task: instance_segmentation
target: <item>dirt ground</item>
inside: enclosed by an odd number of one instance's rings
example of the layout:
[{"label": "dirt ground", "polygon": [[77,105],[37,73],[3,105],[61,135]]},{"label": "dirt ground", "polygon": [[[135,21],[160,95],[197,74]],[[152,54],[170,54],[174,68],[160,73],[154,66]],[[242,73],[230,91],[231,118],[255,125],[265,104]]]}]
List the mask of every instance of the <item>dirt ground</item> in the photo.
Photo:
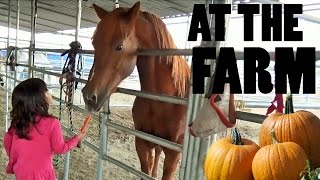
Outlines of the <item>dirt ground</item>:
[{"label": "dirt ground", "polygon": [[[118,130],[109,128],[108,145],[108,155],[122,162],[139,170],[140,168],[139,162],[134,145],[134,136],[125,134]],[[80,149],[76,148],[71,151],[69,180],[92,180],[96,178],[98,156],[97,158],[97,153],[85,146]],[[104,163],[103,173],[104,179],[121,180],[138,180],[139,178],[110,163]],[[111,120],[127,127],[133,128],[133,123],[131,115],[131,107],[111,107]],[[260,124],[253,123],[242,121],[238,121],[238,127],[243,137],[251,139],[256,142],[257,142],[258,133]],[[86,139],[97,146],[99,146],[99,121],[96,119],[90,122],[90,127]],[[0,145],[0,179],[3,180],[11,179],[11,176],[5,174],[5,168],[8,160],[2,143]],[[0,138],[3,143],[4,125],[5,96],[2,87],[0,93],[1,98],[0,109],[1,111]],[[124,103],[128,104],[133,102],[134,97],[132,96],[120,94],[114,94],[111,99],[111,103],[119,104]],[[75,111],[73,120],[76,131],[79,130],[86,115]],[[60,167],[56,169],[56,173],[59,180],[63,178],[64,156],[62,156],[60,160]],[[256,113],[265,114],[266,109],[250,109]],[[159,175],[158,179],[161,179],[162,170],[163,154],[159,167]],[[55,115],[58,116],[58,107],[52,107],[50,111]],[[62,122],[65,126],[67,122],[67,115],[65,110],[62,120]],[[319,114],[319,111],[311,111],[317,114]],[[176,179],[178,179],[178,174],[176,173]]]}]

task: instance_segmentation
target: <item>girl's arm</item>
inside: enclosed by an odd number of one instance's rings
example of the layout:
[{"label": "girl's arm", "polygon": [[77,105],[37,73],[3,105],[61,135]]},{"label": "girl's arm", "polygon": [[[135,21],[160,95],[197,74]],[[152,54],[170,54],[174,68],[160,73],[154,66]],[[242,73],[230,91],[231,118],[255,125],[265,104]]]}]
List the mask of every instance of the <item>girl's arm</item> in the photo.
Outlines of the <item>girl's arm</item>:
[{"label": "girl's arm", "polygon": [[5,133],[4,140],[4,147],[6,151],[8,157],[10,156],[10,152],[12,143],[13,135],[9,133],[9,131]]},{"label": "girl's arm", "polygon": [[50,137],[51,141],[51,145],[54,152],[54,153],[59,154],[63,154],[67,152],[73,148],[76,147],[79,140],[78,134],[74,136],[68,140],[64,140],[62,129],[60,124],[58,120],[54,120],[53,123],[53,124]]}]

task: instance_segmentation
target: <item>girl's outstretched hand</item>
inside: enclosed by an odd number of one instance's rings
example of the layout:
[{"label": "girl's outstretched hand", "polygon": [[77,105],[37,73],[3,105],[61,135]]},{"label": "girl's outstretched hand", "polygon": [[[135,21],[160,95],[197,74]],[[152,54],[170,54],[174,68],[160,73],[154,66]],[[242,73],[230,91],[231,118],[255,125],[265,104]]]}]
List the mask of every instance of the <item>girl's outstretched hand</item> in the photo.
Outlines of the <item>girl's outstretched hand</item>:
[{"label": "girl's outstretched hand", "polygon": [[81,145],[81,142],[85,136],[87,132],[88,126],[89,123],[92,118],[91,114],[89,114],[86,118],[84,122],[82,127],[81,127],[79,135],[78,133],[79,141],[78,146],[80,149]]},{"label": "girl's outstretched hand", "polygon": [[88,127],[88,125],[92,118],[91,114],[89,114],[86,118],[83,124],[83,126],[82,126],[80,131],[82,132],[86,132]]},{"label": "girl's outstretched hand", "polygon": [[82,141],[86,134],[86,132],[80,132],[78,135],[79,141]]}]

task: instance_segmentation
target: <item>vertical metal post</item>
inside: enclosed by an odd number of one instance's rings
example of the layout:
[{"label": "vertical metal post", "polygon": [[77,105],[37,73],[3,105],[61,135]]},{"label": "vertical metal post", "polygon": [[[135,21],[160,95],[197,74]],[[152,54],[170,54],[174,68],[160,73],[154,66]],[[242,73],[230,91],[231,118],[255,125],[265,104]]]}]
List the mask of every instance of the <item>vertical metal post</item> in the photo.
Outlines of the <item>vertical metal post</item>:
[{"label": "vertical metal post", "polygon": [[[100,135],[99,154],[97,168],[97,175],[96,179],[98,180],[102,180],[103,178],[103,170],[104,160],[103,158],[106,154],[107,156],[107,148],[108,134],[108,130],[107,121],[109,121],[110,109],[109,111],[110,103],[110,97],[108,97],[104,103],[104,111],[100,113],[99,112],[100,130]],[[115,2],[114,9],[119,7],[118,0],[113,1]]]},{"label": "vertical metal post", "polygon": [[[194,148],[196,153],[193,154],[194,157],[192,163],[193,166],[191,171],[193,172],[191,175],[191,179],[195,179],[204,180],[204,169],[203,171],[205,157],[209,144],[209,137],[206,138],[199,138],[199,143],[194,145],[196,146]],[[201,46],[205,46],[214,47],[218,48],[217,43],[215,40],[215,17],[216,16],[209,14],[209,4],[215,4],[214,0],[208,0],[206,1],[207,13],[207,17],[209,24],[211,36],[212,41],[209,42],[205,41],[201,41]],[[205,64],[210,64],[211,66],[211,75],[214,71],[213,65],[215,65],[215,59],[207,59]],[[206,78],[205,81],[205,89],[208,89],[210,81],[210,78]],[[203,97],[201,97],[201,102],[199,106],[203,106]],[[218,1],[220,0],[215,0]]]},{"label": "vertical metal post", "polygon": [[[77,18],[76,25],[75,40],[75,41],[79,41],[79,37],[81,26],[81,19],[82,15],[81,17],[82,11],[82,0],[78,0]],[[84,64],[83,56],[81,56],[83,57],[78,60],[81,61],[81,64]],[[76,61],[76,66],[77,64],[78,63],[79,63],[77,58]],[[82,97],[80,94],[80,102]],[[83,75],[83,72],[81,72],[81,75]],[[74,73],[74,77],[76,74],[77,73]]]},{"label": "vertical metal post", "polygon": [[31,3],[31,36],[30,43],[29,56],[28,67],[29,65],[28,72],[28,78],[30,78],[34,76],[34,73],[31,67],[34,67],[34,57],[35,39],[35,32],[36,26],[37,8],[37,0],[32,0]]},{"label": "vertical metal post", "polygon": [[[193,104],[194,99],[192,95],[192,84],[194,83],[190,82],[189,96],[188,109],[186,117],[186,125],[187,125],[185,130],[184,143],[183,145],[182,158],[179,173],[179,178],[180,180],[184,179],[186,171],[187,157],[188,152],[190,152],[189,147],[189,145],[193,143],[193,137],[188,135],[188,125],[191,121],[192,114],[194,113],[192,109],[194,104],[194,102]],[[190,23],[191,21],[191,16],[188,16],[187,25],[187,31],[186,33],[188,37]],[[190,46],[190,43],[186,42],[185,47],[186,48]],[[191,60],[192,59],[188,59],[188,64]],[[191,75],[192,77],[192,72],[191,71]],[[191,79],[192,82],[192,78]]]},{"label": "vertical metal post", "polygon": [[[5,116],[5,131],[9,130],[8,129],[8,125],[9,103],[9,95],[8,76],[8,67],[9,66],[5,65],[5,75],[6,73],[5,81],[6,93]],[[8,0],[8,27],[7,44],[7,59],[9,58],[9,54],[8,49],[10,45],[10,37],[11,21],[11,0]]]},{"label": "vertical metal post", "polygon": [[[16,46],[15,51],[15,64],[19,63],[18,62],[18,49],[17,51],[18,46],[19,36],[18,37],[19,33],[19,29],[20,17],[20,0],[17,0],[17,4],[16,19],[16,35],[15,48]],[[18,68],[15,68],[14,77],[14,87],[16,86],[17,78]]]},{"label": "vertical metal post", "polygon": [[[7,49],[10,45],[10,36],[11,22],[11,0],[8,0],[8,30],[7,39],[8,37],[7,42]],[[7,59],[9,57],[8,50],[7,52]]]},{"label": "vertical metal post", "polygon": [[100,139],[99,150],[99,154],[97,168],[97,180],[102,180],[103,178],[103,164],[104,160],[103,158],[107,153],[107,139],[108,129],[107,122],[109,119],[110,112],[109,110],[110,100],[111,99],[107,98],[104,105],[105,105],[104,110],[103,112],[99,113],[100,127]]},{"label": "vertical metal post", "polygon": [[[194,179],[196,174],[195,170],[197,170],[198,162],[198,158],[200,142],[200,138],[196,138],[190,135],[188,131],[188,127],[186,127],[184,143],[183,159],[181,168],[180,169],[180,179],[183,180],[192,180]],[[190,94],[189,99],[188,112],[187,125],[193,121],[193,120],[196,116],[197,112],[200,108],[198,107],[202,104],[202,100],[201,95],[196,94],[192,94],[192,85],[193,83],[191,82]],[[207,14],[209,14],[208,12],[208,8],[211,1],[212,0],[206,0]],[[201,41],[201,46],[205,46],[204,45],[205,42]]]},{"label": "vertical metal post", "polygon": [[[193,164],[197,164],[197,167],[195,172],[194,177],[196,179],[203,180],[205,179],[204,174],[204,168],[203,170],[206,155],[207,151],[211,144],[210,143],[210,139],[211,139],[217,135],[211,135],[211,137],[203,138],[201,138],[200,143],[198,147],[195,148],[199,149],[199,150],[198,159],[197,157],[198,162],[193,162]],[[220,46],[224,46],[224,42],[216,41],[215,40],[215,17],[212,15],[210,15],[210,26],[211,36],[213,41],[209,42],[207,42],[206,46],[209,46],[216,47],[217,55],[220,50]],[[232,0],[212,0],[211,4],[232,4]],[[225,38],[227,35],[227,29],[230,17],[230,15],[225,15],[225,25],[224,23],[225,29]],[[211,74],[216,70],[213,68],[215,65],[215,60],[207,60],[210,62],[206,62],[212,65],[211,66]],[[207,87],[208,87],[210,82],[208,78],[206,82]]]},{"label": "vertical metal post", "polygon": [[[78,0],[77,7],[78,7],[77,11],[76,24],[75,41],[78,41],[80,28],[81,20],[82,1],[83,0]],[[65,156],[64,167],[64,175],[63,179],[66,180],[68,180],[69,172],[70,159],[71,151],[67,152]],[[71,103],[73,104],[74,99],[75,87],[75,83],[73,83],[71,97]],[[68,123],[68,127],[71,128],[71,124],[70,119],[73,117],[69,117],[72,115],[73,111],[73,109],[72,108],[70,113],[68,113],[68,118],[69,122]],[[75,57],[75,67],[77,64],[77,57]],[[76,72],[74,69],[73,75],[74,77],[76,76]]]},{"label": "vertical metal post", "polygon": [[75,40],[76,41],[78,41],[79,37],[79,33],[80,29],[81,20],[82,4],[82,0],[78,0],[77,16],[76,25]]},{"label": "vertical metal post", "polygon": [[[189,135],[188,130],[187,132],[188,127],[187,126],[186,131],[184,145],[184,150],[181,168],[180,169],[180,180],[192,180],[194,179],[201,180],[205,179],[204,174],[204,169],[203,171],[205,156],[207,151],[210,144],[210,140],[213,137],[203,138],[195,138]],[[217,47],[217,50],[222,45],[215,41],[215,29],[214,24],[215,26],[214,16],[210,15],[208,11],[209,4],[214,4],[212,3],[219,4],[232,3],[232,0],[214,0],[206,0],[207,13],[210,27],[211,34],[213,41],[209,42],[201,41],[201,46]],[[189,124],[195,117],[203,102],[203,97],[190,93],[189,99],[188,114],[187,124]],[[211,64],[211,71],[213,74],[214,70],[215,60],[207,60],[206,64],[207,63]],[[210,83],[207,78],[205,84]],[[226,19],[226,24],[227,24],[229,19]],[[189,111],[193,111],[190,114]],[[229,16],[226,17],[229,18]],[[191,88],[192,91],[192,85]]]},{"label": "vertical metal post", "polygon": [[[197,164],[195,164],[197,161],[197,155],[199,150],[196,148],[198,147],[200,142],[200,138],[196,138],[190,135],[188,131],[186,131],[187,135],[190,136],[189,149],[188,148],[187,159],[186,174],[184,178],[186,180],[193,180],[193,174],[196,172],[193,172],[197,166]],[[194,107],[191,109],[193,113],[189,120],[188,124],[192,122],[192,121],[196,116],[197,113],[200,108],[198,107],[201,105],[202,101],[201,95],[197,94],[196,95],[192,94],[193,102],[192,106]]]}]

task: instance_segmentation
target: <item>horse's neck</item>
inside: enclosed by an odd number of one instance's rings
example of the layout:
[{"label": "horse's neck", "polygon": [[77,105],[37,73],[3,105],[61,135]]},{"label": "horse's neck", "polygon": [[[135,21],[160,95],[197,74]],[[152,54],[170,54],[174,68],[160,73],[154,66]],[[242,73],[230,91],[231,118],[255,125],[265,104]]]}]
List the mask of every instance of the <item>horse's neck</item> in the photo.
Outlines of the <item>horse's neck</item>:
[{"label": "horse's neck", "polygon": [[141,90],[144,91],[155,93],[162,93],[170,95],[175,95],[177,91],[173,83],[173,79],[171,75],[171,68],[165,63],[167,62],[160,62],[156,57],[150,56],[141,56],[140,58],[139,56],[137,63],[137,67],[139,75],[140,80]]},{"label": "horse's neck", "polygon": [[[166,62],[166,58],[163,58],[160,60],[159,56],[139,56],[137,62],[137,67],[139,75],[141,87],[141,90],[144,91],[156,93],[162,93],[170,95],[177,95],[178,91],[173,82],[174,82],[172,75],[172,70],[171,66]],[[138,21],[136,27],[136,35],[139,40],[139,49],[159,49],[158,41],[156,35],[154,28],[149,21],[145,19],[143,15]]]}]

